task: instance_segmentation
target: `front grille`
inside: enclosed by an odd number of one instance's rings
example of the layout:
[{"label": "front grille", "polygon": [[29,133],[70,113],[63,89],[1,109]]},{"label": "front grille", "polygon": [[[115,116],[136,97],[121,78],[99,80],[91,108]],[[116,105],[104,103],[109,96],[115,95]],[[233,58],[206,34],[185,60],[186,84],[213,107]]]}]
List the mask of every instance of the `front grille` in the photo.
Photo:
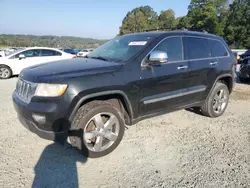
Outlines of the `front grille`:
[{"label": "front grille", "polygon": [[21,79],[20,78],[17,82],[16,89],[16,93],[18,97],[18,98],[24,102],[29,103],[32,97],[34,96],[36,88],[36,84],[34,83],[28,82]]}]

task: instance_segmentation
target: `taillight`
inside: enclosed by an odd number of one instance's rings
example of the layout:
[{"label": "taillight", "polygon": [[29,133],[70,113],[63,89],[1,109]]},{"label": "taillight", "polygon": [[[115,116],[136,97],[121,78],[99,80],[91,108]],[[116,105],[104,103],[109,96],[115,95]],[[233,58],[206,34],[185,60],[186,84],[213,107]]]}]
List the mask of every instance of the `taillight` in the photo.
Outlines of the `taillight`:
[{"label": "taillight", "polygon": [[239,60],[237,59],[236,58],[235,65],[237,65]]},{"label": "taillight", "polygon": [[235,66],[239,63],[239,59],[236,57],[235,56],[235,60],[234,64]]}]

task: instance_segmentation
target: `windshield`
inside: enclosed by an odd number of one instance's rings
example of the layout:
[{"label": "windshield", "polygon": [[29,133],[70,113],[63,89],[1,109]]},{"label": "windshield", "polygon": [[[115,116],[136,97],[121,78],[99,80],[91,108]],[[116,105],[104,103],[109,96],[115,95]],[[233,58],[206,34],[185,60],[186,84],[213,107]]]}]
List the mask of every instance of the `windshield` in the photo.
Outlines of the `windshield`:
[{"label": "windshield", "polygon": [[126,35],[111,40],[101,46],[93,51],[94,52],[89,53],[87,57],[90,58],[94,58],[112,61],[122,62],[121,61],[127,60],[133,56],[145,47],[145,45],[151,41],[153,37],[152,36],[142,35]]},{"label": "windshield", "polygon": [[15,53],[17,53],[23,50],[24,49],[18,49],[20,50],[15,50],[11,52],[9,52],[5,51],[5,56],[10,56],[14,54]]}]

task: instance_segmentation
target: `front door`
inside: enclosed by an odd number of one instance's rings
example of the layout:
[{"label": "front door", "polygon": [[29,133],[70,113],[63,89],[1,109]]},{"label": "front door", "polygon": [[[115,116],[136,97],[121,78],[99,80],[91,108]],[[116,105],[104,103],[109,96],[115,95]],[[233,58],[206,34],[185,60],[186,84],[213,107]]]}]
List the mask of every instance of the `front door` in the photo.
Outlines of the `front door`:
[{"label": "front door", "polygon": [[[40,60],[41,60],[39,56],[40,54],[40,50],[38,49],[34,49],[30,50],[27,50],[19,53],[9,59],[10,63],[12,64],[14,68],[14,72],[15,74],[19,74],[24,68],[38,64]],[[19,55],[22,54],[24,55],[24,58],[19,58]]]},{"label": "front door", "polygon": [[188,81],[189,69],[189,62],[185,59],[183,46],[182,37],[177,36],[175,37],[168,37],[158,44],[153,51],[159,51],[166,52],[168,56],[168,61],[164,63],[155,64],[147,66],[147,62],[148,56],[145,61],[144,59],[143,66],[141,70],[141,92],[140,111],[140,115],[142,116],[151,114],[156,113],[180,106],[184,103],[183,98],[184,95],[187,91],[184,83]]}]

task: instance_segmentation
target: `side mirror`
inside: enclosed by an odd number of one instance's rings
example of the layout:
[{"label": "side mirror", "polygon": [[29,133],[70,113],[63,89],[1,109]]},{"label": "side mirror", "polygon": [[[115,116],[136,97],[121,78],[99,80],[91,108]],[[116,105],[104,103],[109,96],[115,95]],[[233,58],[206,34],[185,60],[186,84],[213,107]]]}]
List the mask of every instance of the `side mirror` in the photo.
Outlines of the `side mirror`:
[{"label": "side mirror", "polygon": [[149,63],[153,64],[156,63],[164,63],[168,60],[168,56],[166,52],[160,51],[153,51],[149,56]]},{"label": "side mirror", "polygon": [[20,54],[19,56],[19,60],[26,58],[25,57],[25,55],[24,54]]}]

